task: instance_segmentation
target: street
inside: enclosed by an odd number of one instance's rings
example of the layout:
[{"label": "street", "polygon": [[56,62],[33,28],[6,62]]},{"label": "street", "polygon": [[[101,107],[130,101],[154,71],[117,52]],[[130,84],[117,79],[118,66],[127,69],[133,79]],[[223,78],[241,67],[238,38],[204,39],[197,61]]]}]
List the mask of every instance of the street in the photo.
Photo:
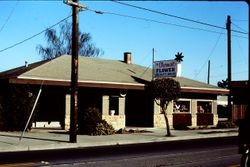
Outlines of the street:
[{"label": "street", "polygon": [[[209,167],[216,167],[216,166],[220,167],[227,166],[229,167],[238,166],[239,162],[239,155],[232,153],[236,149],[232,147],[230,148],[218,149],[203,151],[195,151],[189,152],[171,153],[173,154],[167,152],[163,153],[163,152],[156,155],[147,155],[119,157],[112,157],[100,159],[85,160],[71,163],[66,163],[55,165],[56,166],[63,166],[67,165],[78,166],[84,166],[93,167],[98,166],[107,167],[114,166],[121,167],[119,166],[126,167],[136,166],[145,167],[161,167],[165,166],[178,167],[192,167],[196,166]],[[228,155],[228,152],[232,152],[230,153]]]},{"label": "street", "polygon": [[196,166],[209,167],[216,166],[234,167],[239,166],[240,156],[237,152],[237,137],[226,137],[222,138],[200,139],[195,140],[179,141],[144,144],[121,145],[105,147],[98,147],[79,149],[71,149],[44,151],[38,151],[15,153],[0,154],[0,166],[59,166],[84,166],[91,167],[100,166],[105,167],[116,166],[129,167],[133,166],[146,167],[161,167],[165,166],[180,167],[192,167]]}]

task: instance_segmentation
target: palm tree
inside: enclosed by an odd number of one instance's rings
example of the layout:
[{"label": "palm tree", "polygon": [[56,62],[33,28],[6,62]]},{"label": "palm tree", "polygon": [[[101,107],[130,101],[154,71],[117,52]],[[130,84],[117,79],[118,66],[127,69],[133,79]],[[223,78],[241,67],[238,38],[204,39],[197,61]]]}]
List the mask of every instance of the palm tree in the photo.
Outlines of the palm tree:
[{"label": "palm tree", "polygon": [[[37,45],[36,49],[37,49],[39,54],[42,55],[44,60],[49,59],[50,59],[66,54],[71,55],[72,53],[72,30],[71,32],[72,24],[66,21],[64,23],[60,24],[60,28],[59,35],[57,33],[55,29],[47,29],[45,33],[45,37],[47,40],[47,47],[43,47],[42,45]],[[94,57],[103,54],[103,51],[98,48],[97,49],[93,43],[91,43],[91,35],[88,33],[81,33],[79,30],[79,49],[78,54],[81,56]]]},{"label": "palm tree", "polygon": [[180,53],[181,52],[177,52],[176,56],[175,54],[175,59],[177,62],[178,63],[182,62],[184,57],[182,54],[182,52]]}]

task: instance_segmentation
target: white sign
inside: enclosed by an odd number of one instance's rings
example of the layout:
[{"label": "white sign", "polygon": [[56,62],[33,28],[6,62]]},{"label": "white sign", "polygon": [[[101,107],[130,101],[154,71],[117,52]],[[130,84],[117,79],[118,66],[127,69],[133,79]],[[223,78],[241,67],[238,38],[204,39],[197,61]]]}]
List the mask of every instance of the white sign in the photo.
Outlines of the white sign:
[{"label": "white sign", "polygon": [[152,77],[156,78],[171,77],[176,77],[177,69],[177,62],[174,60],[165,60],[161,61],[155,61],[153,64],[153,74],[154,76]]}]

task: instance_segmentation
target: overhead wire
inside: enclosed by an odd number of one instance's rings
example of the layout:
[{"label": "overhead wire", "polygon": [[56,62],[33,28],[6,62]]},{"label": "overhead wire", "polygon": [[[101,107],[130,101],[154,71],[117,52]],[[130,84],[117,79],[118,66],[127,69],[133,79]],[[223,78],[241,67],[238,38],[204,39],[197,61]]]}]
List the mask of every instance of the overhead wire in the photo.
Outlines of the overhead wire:
[{"label": "overhead wire", "polygon": [[52,28],[56,26],[62,22],[66,20],[72,16],[71,14],[70,16],[68,16],[65,18],[56,23],[49,27],[41,31],[40,32],[33,35],[32,36],[25,39],[10,46],[0,50],[0,53],[7,50],[19,45],[38,36],[43,33],[47,31],[47,30]]},{"label": "overhead wire", "polygon": [[159,21],[151,19],[140,17],[133,16],[129,15],[114,13],[115,12],[98,11],[90,9],[86,9],[92,11],[98,14],[107,14],[119,16],[124,17],[140,20],[142,20],[156,23],[168,25],[180,27],[185,28],[196,30],[198,30],[210,32],[215,33],[219,33],[219,32],[211,30],[201,29],[203,28],[192,27],[184,25],[177,24],[168,22]]},{"label": "overhead wire", "polygon": [[[218,78],[225,77],[226,79],[227,75],[225,72],[224,74],[214,75],[209,76],[212,78]],[[243,74],[249,72],[247,71],[241,71],[237,72],[234,72],[232,73],[233,75],[238,74]]]},{"label": "overhead wire", "polygon": [[[212,27],[222,29],[227,29],[224,27],[215,25],[208,23],[195,20],[183,17],[182,17],[175,15],[163,12],[150,9],[147,8],[134,5],[119,1],[115,0],[110,0],[110,1],[123,5],[135,8],[142,10],[148,11],[150,12],[159,14],[175,18],[183,20],[190,22],[191,22],[203,25]],[[240,31],[234,30],[230,30],[233,32],[244,34],[248,34],[248,33]]]},{"label": "overhead wire", "polygon": [[219,35],[214,45],[209,54],[207,58],[203,64],[198,72],[194,77],[194,79],[200,74],[202,70],[205,66],[207,62],[212,55],[216,48],[221,37],[222,33],[220,34]]},{"label": "overhead wire", "polygon": [[[130,18],[140,20],[156,23],[168,25],[173,26],[184,28],[195,30],[203,31],[213,33],[221,34],[221,32],[216,31],[212,30],[205,29],[197,27],[193,27],[184,25],[178,24],[167,22],[160,21],[146,18],[142,17],[133,16],[129,15],[122,14],[111,12],[105,11],[95,10],[88,8],[89,9],[85,9],[93,12],[95,12],[97,14],[107,14],[114,15],[122,17]],[[233,36],[241,38],[246,38],[247,40],[247,37],[245,37],[237,35],[231,35]],[[225,35],[225,33],[222,33],[223,34]]]},{"label": "overhead wire", "polygon": [[233,22],[231,22],[231,24],[238,28],[239,29],[240,29],[246,33],[247,33],[246,30],[245,30],[237,25]]},{"label": "overhead wire", "polygon": [[[217,45],[222,34],[226,34],[224,33],[211,30],[201,29],[203,28],[198,28],[187,26],[180,25],[166,22],[158,21],[151,19],[150,19],[139,17],[132,16],[120,14],[112,12],[96,11],[97,10],[87,9],[99,14],[110,14],[125,17],[141,20],[153,22],[157,23],[171,25],[186,28],[192,29],[205,31],[209,32],[218,33],[219,35],[219,36],[207,59],[207,61],[208,61],[215,49]],[[189,19],[180,17],[178,16],[170,15],[165,13],[159,12],[161,14],[167,15],[173,17],[174,17],[188,21],[190,21],[201,24],[212,27],[216,28],[220,28],[222,30],[226,30],[226,27],[215,26],[215,25],[210,24],[202,22]],[[200,73],[206,64],[206,61],[202,66],[197,74],[196,74],[194,78],[196,78]],[[244,34],[248,34],[249,33],[235,30],[231,30],[232,32]],[[236,35],[231,35],[237,37],[246,38],[247,40],[247,37],[240,36]],[[122,2],[118,2],[115,0],[110,0],[115,2],[125,4]],[[141,9],[145,10],[143,8],[136,6],[135,7]],[[135,6],[133,5],[128,4],[128,5],[133,7]],[[149,9],[145,9],[154,12],[156,12]],[[157,12],[158,14],[158,11]]]},{"label": "overhead wire", "polygon": [[[107,12],[95,10],[88,8],[86,10],[92,11],[96,13],[97,14],[109,14],[124,17],[147,21],[161,24],[170,25],[185,28],[196,30],[204,31],[214,33],[220,34],[222,33],[213,30],[209,30],[200,28],[183,25],[166,22],[159,21],[151,19],[133,16],[122,14],[111,12]],[[145,10],[158,13],[177,18],[188,21],[192,21],[201,24],[214,27],[217,28],[225,29],[225,27],[222,27],[213,25],[206,23],[185,18],[161,12],[156,11],[149,9],[144,8],[136,6],[121,2],[119,2],[115,0],[110,0],[117,3],[118,3]],[[50,29],[71,17],[73,15],[70,15],[56,23],[48,28],[45,29],[36,34],[32,35],[32,36],[25,39],[10,46],[0,50],[0,53],[7,50],[19,45],[29,40],[30,40],[43,33],[47,31],[46,30]],[[237,35],[231,35],[233,36],[241,38],[245,38],[247,39],[249,38]],[[245,33],[243,34],[247,34],[249,33]],[[231,31],[233,31],[232,29]],[[237,32],[236,30],[235,32]],[[223,32],[222,34],[224,34]]]},{"label": "overhead wire", "polygon": [[11,10],[5,21],[1,27],[0,29],[0,33],[2,31],[10,19],[15,10],[15,9],[19,2],[19,0],[15,3],[15,4],[13,8]]}]

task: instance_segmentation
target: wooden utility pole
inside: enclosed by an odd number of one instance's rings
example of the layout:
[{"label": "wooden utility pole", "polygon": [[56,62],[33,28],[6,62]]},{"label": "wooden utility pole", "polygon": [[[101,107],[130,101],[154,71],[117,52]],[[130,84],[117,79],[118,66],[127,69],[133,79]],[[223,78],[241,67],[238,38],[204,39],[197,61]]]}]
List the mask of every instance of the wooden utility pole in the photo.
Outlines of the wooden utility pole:
[{"label": "wooden utility pole", "polygon": [[210,84],[210,59],[208,62],[208,73],[207,80],[207,84]]},{"label": "wooden utility pole", "polygon": [[232,119],[232,112],[231,95],[231,17],[229,16],[227,16],[227,21],[226,25],[227,33],[227,49],[228,65],[228,87],[229,91],[228,98],[228,113],[229,119]]},{"label": "wooden utility pole", "polygon": [[70,134],[69,139],[71,143],[76,143],[77,141],[78,120],[78,39],[78,32],[79,20],[78,15],[79,11],[79,7],[82,7],[82,5],[78,4],[78,0],[64,0],[64,3],[68,5],[72,6],[72,50],[71,69],[71,79],[70,92],[71,96],[70,105]]},{"label": "wooden utility pole", "polygon": [[79,29],[78,31],[79,23],[79,8],[83,9],[87,9],[87,7],[79,3],[78,4],[78,0],[64,0],[64,3],[68,5],[72,6],[72,51],[71,70],[71,80],[70,91],[71,95],[70,106],[70,139],[69,139],[71,143],[76,143],[77,141],[78,119],[78,51],[79,43],[78,45],[79,39]]},{"label": "wooden utility pole", "polygon": [[154,78],[155,73],[154,70],[155,70],[154,67],[155,51],[154,47],[152,50],[152,81]]},{"label": "wooden utility pole", "polygon": [[[71,100],[70,122],[70,142],[72,143],[76,143],[77,141],[77,136],[78,120],[77,122],[78,116],[78,23],[78,12],[79,10],[77,6],[76,5],[72,5],[72,52],[71,71]],[[73,0],[73,2],[77,3],[79,1],[77,0]]]},{"label": "wooden utility pole", "polygon": [[[248,100],[249,101],[248,104],[250,103],[250,54],[249,50],[250,46],[250,33],[248,33]],[[248,10],[248,16],[250,16],[250,10]],[[248,28],[248,32],[250,31],[250,28]]]}]

